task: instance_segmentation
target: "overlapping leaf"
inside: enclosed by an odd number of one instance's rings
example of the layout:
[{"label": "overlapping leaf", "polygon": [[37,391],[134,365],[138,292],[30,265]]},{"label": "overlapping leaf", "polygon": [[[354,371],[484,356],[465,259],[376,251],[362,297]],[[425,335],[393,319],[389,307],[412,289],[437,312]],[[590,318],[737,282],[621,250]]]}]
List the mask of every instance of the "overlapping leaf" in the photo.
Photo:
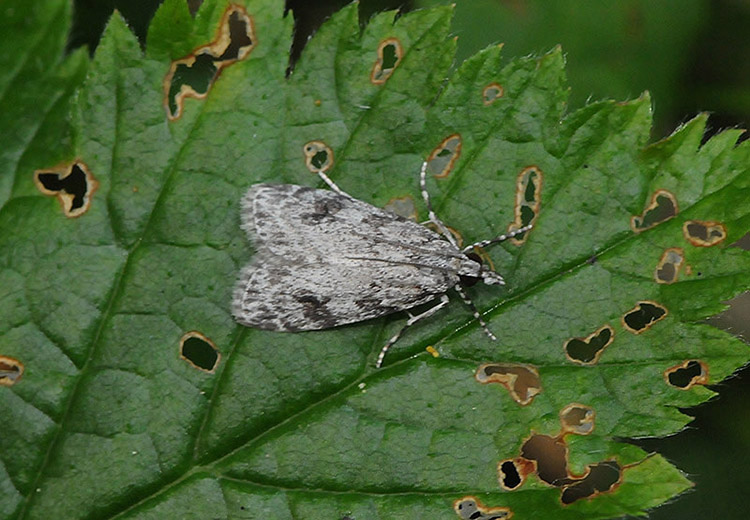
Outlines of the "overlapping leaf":
[{"label": "overlapping leaf", "polygon": [[[454,518],[453,501],[472,495],[489,507],[510,507],[518,517],[606,518],[639,513],[674,496],[690,485],[675,467],[616,438],[673,433],[689,420],[676,409],[703,401],[712,393],[700,385],[683,390],[665,383],[664,371],[689,359],[706,363],[710,383],[723,379],[750,357],[743,343],[699,321],[723,308],[721,302],[747,287],[748,255],[729,246],[750,228],[748,145],[735,146],[737,132],[726,132],[699,146],[706,119],[697,117],[663,142],[647,146],[651,116],[648,97],[626,103],[596,103],[566,116],[562,53],[501,64],[499,47],[472,57],[446,82],[455,45],[447,36],[450,9],[378,15],[360,32],[354,5],[335,15],[310,42],[291,77],[285,78],[291,23],[275,0],[249,1],[244,8],[253,20],[254,46],[248,57],[222,67],[204,98],[185,97],[180,118],[170,122],[165,109],[165,82],[172,63],[213,42],[229,3],[207,0],[193,21],[181,0],[166,0],[151,24],[145,55],[117,14],[110,23],[73,107],[74,143],[54,146],[49,136],[65,135],[65,121],[57,115],[50,130],[11,147],[19,161],[0,215],[0,322],[0,354],[22,360],[26,370],[16,385],[0,390],[0,409],[7,425],[0,436],[0,513],[8,518],[384,518]],[[232,284],[252,251],[238,227],[239,197],[250,185],[262,181],[316,184],[305,165],[304,144],[321,140],[334,151],[333,177],[348,192],[379,206],[408,196],[422,215],[416,183],[419,164],[443,139],[459,134],[462,152],[446,177],[429,181],[440,216],[467,241],[491,237],[513,223],[518,174],[532,166],[543,177],[539,215],[523,246],[508,243],[487,252],[509,287],[475,287],[471,292],[501,340],[491,343],[460,303],[404,336],[380,371],[370,367],[379,348],[403,320],[399,316],[323,332],[280,335],[237,327],[228,313]],[[568,437],[570,472],[583,475],[588,465],[615,459],[624,469],[620,483],[609,492],[562,507],[559,490],[531,477],[517,492],[500,490],[496,463],[515,456],[531,433],[557,435],[560,410],[570,403],[582,403],[597,412],[593,434]],[[44,197],[33,184],[34,171],[76,159],[84,162],[99,183],[86,213],[68,220],[53,197]],[[524,363],[537,367],[543,391],[521,408],[501,386],[478,384],[473,373],[484,362]],[[215,344],[223,357],[214,372],[200,371],[179,357],[180,337],[196,330]],[[615,337],[595,364],[586,367],[567,358],[563,346],[570,338],[583,338],[607,323]],[[630,226],[659,188],[673,194],[680,208],[675,217],[638,234]],[[683,225],[688,220],[722,222],[728,237],[713,247],[695,247],[686,240]],[[630,333],[621,318],[643,300],[663,305],[668,315],[640,334]],[[665,249],[682,248],[686,265],[673,284],[658,284],[653,274]],[[372,81],[378,46],[389,40],[400,44],[399,62],[385,82]],[[502,95],[488,103],[483,91],[491,83],[502,87]],[[441,357],[417,354],[433,344]]]}]

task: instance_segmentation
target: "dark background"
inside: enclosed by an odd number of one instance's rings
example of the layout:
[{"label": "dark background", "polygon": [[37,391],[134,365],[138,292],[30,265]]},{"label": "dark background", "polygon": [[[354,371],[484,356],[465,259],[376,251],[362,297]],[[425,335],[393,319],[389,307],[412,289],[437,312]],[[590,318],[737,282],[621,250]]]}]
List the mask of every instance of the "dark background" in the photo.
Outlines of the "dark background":
[{"label": "dark background", "polygon": [[[571,88],[570,109],[582,106],[587,100],[635,98],[647,89],[652,94],[655,120],[652,139],[662,138],[699,112],[710,112],[708,135],[729,127],[746,128],[750,117],[750,0],[613,0],[605,2],[576,0],[465,0],[457,4],[452,32],[459,36],[457,64],[485,46],[503,41],[506,58],[542,53],[561,43],[567,56],[567,71]],[[695,490],[651,512],[651,520],[721,519],[729,520],[750,518],[750,505],[744,501],[750,484],[750,371],[748,367],[713,388],[720,394],[705,405],[684,411],[695,418],[687,429],[668,438],[632,441],[650,451],[659,451],[697,483]],[[78,0],[74,2],[74,19],[68,46],[70,50],[85,45],[93,52],[103,29],[114,8],[119,10],[143,44],[149,22],[161,0]],[[340,0],[288,0],[286,5],[295,20],[294,42],[290,46],[290,66],[298,58],[308,38],[329,15],[349,2]],[[750,294],[745,294],[734,300],[731,310],[708,321],[750,339]],[[374,13],[389,9],[412,10],[421,7],[452,3],[448,0],[360,0],[360,22],[364,24]],[[201,0],[186,0],[194,11]],[[742,245],[749,247],[747,236]]]}]

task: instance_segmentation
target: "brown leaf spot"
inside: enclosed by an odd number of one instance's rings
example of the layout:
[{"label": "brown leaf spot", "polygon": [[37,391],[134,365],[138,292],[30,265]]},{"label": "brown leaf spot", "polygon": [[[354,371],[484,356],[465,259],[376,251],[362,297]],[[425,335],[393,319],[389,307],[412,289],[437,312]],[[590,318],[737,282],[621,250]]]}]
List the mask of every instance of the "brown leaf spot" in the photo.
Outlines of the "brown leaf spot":
[{"label": "brown leaf spot", "polygon": [[595,412],[591,407],[576,403],[571,403],[561,410],[559,416],[563,434],[568,433],[579,435],[587,435],[594,431],[595,423]]},{"label": "brown leaf spot", "polygon": [[668,248],[663,253],[655,270],[654,277],[657,283],[664,284],[671,284],[677,281],[679,272],[684,262],[684,251],[680,248]]},{"label": "brown leaf spot", "polygon": [[479,499],[473,496],[466,496],[457,500],[453,504],[454,510],[461,520],[505,520],[509,519],[513,516],[513,512],[508,507],[487,507],[483,505]]},{"label": "brown leaf spot", "polygon": [[561,501],[564,505],[568,505],[578,500],[586,498],[592,498],[600,494],[612,491],[620,483],[622,475],[622,469],[618,463],[614,460],[610,460],[594,464],[588,466],[586,475],[582,479],[577,479],[564,487],[561,496]]},{"label": "brown leaf spot", "polygon": [[334,162],[334,157],[333,150],[326,144],[322,141],[310,141],[303,146],[303,151],[306,166],[312,173],[325,172],[333,166]]},{"label": "brown leaf spot", "polygon": [[19,382],[24,372],[24,366],[22,362],[12,357],[0,355],[0,386],[11,386]]},{"label": "brown leaf spot", "polygon": [[707,364],[699,360],[686,360],[684,362],[669,368],[663,374],[665,380],[669,385],[682,390],[687,390],[696,385],[704,385],[709,383],[709,372]]},{"label": "brown leaf spot", "polygon": [[417,210],[413,198],[408,195],[392,198],[385,204],[384,209],[404,218],[415,221],[417,220]]},{"label": "brown leaf spot", "polygon": [[475,379],[479,382],[484,384],[491,383],[498,383],[505,387],[516,402],[523,406],[530,404],[535,396],[541,392],[541,387],[539,375],[537,369],[531,365],[504,363],[490,363],[481,365],[477,370],[475,374]]},{"label": "brown leaf spot", "polygon": [[43,194],[57,197],[67,218],[73,218],[81,216],[89,209],[93,195],[98,187],[98,182],[83,161],[78,160],[71,163],[64,163],[49,169],[35,170],[34,175],[34,183]]},{"label": "brown leaf spot", "polygon": [[559,487],[570,482],[567,466],[567,445],[561,437],[552,437],[547,435],[537,434],[533,434],[529,439],[525,441],[521,449],[521,457],[531,461],[535,462],[537,475],[541,481],[553,486]]},{"label": "brown leaf spot", "polygon": [[211,43],[197,48],[189,56],[173,61],[163,82],[164,96],[164,104],[169,120],[175,120],[181,117],[183,110],[183,102],[186,97],[201,99],[205,98],[222,69],[247,57],[257,44],[254,28],[253,19],[241,5],[230,4],[226,9],[219,25],[216,37]]},{"label": "brown leaf spot", "polygon": [[393,72],[400,62],[403,56],[403,49],[400,41],[396,38],[388,38],[381,41],[377,50],[377,58],[373,66],[370,77],[370,81],[376,85],[382,85],[389,79]]},{"label": "brown leaf spot", "polygon": [[221,355],[213,341],[198,331],[191,331],[184,334],[180,340],[180,358],[187,362],[195,368],[206,372],[213,373],[220,361]]},{"label": "brown leaf spot", "polygon": [[455,133],[448,136],[436,147],[433,150],[427,158],[428,168],[436,178],[444,178],[448,176],[452,170],[461,153],[462,141],[460,134]]},{"label": "brown leaf spot", "polygon": [[489,106],[504,95],[504,88],[499,84],[494,82],[485,86],[482,92],[482,100],[484,105]]},{"label": "brown leaf spot", "polygon": [[693,246],[700,247],[710,247],[718,244],[725,240],[727,236],[727,232],[725,227],[722,223],[713,221],[708,221],[688,220],[683,225],[683,235]]},{"label": "brown leaf spot", "polygon": [[614,340],[614,328],[606,324],[584,338],[572,338],[566,341],[564,345],[565,354],[568,359],[573,362],[584,365],[592,365],[597,363],[605,348],[609,346]]},{"label": "brown leaf spot", "polygon": [[655,323],[663,319],[668,313],[667,309],[656,302],[650,301],[642,301],[637,303],[635,307],[623,315],[622,320],[622,324],[626,329],[635,334],[639,334],[647,330]]},{"label": "brown leaf spot", "polygon": [[[523,169],[517,177],[516,187],[515,208],[514,206],[515,220],[508,227],[508,232],[511,233],[525,226],[535,224],[539,214],[541,202],[541,193],[543,181],[543,172],[536,166],[532,165]],[[526,242],[529,231],[517,235],[510,240],[513,244],[519,246]]]},{"label": "brown leaf spot", "polygon": [[679,211],[678,203],[674,195],[670,192],[663,189],[659,189],[653,193],[650,201],[640,216],[635,216],[631,217],[631,229],[636,233],[640,233],[674,217]]}]

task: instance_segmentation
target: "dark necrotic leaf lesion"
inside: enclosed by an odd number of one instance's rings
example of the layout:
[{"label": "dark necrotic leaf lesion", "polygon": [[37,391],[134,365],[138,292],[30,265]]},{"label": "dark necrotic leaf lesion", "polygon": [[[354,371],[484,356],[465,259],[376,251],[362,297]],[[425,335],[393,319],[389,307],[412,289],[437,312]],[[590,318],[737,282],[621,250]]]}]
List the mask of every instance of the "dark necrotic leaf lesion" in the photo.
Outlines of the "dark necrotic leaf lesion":
[{"label": "dark necrotic leaf lesion", "polygon": [[69,217],[78,217],[88,210],[92,194],[96,190],[98,183],[83,162],[77,161],[70,164],[66,164],[48,169],[36,170],[35,175],[35,181],[40,191],[46,195],[57,196],[63,208],[65,215]]},{"label": "dark necrotic leaf lesion", "polygon": [[654,302],[642,301],[637,304],[636,307],[626,313],[623,317],[623,323],[627,329],[636,334],[638,334],[651,327],[656,322],[662,319],[667,315],[667,309]]},{"label": "dark necrotic leaf lesion", "polygon": [[252,19],[240,5],[230,5],[222,19],[216,38],[213,42],[197,49],[188,56],[173,62],[165,80],[166,102],[169,119],[178,119],[182,113],[182,104],[185,97],[201,98],[206,96],[222,68],[247,57],[256,44]]}]

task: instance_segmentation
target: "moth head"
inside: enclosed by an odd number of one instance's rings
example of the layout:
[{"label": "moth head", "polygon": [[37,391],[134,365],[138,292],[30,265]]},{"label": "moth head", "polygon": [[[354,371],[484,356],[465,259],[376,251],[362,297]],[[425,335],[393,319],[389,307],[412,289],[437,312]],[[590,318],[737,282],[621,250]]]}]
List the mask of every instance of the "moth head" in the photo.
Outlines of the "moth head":
[{"label": "moth head", "polygon": [[460,275],[461,284],[467,287],[470,287],[481,281],[485,284],[490,285],[505,285],[504,278],[483,264],[480,256],[474,252],[466,253],[467,257],[478,264],[478,271],[476,275]]}]

